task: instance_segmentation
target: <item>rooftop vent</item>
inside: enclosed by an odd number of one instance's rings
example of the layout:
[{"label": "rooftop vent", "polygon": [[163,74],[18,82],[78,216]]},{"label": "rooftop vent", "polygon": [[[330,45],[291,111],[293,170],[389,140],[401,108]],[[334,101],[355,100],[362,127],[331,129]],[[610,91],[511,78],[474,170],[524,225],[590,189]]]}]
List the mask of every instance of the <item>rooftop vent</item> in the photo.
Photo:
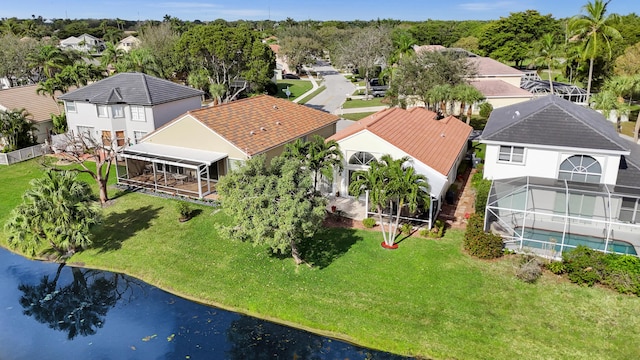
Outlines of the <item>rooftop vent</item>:
[{"label": "rooftop vent", "polygon": [[445,133],[441,133],[440,136],[441,137],[445,138],[443,137],[445,137]]},{"label": "rooftop vent", "polygon": [[277,105],[273,105],[273,109],[278,109]]},{"label": "rooftop vent", "polygon": [[283,124],[279,121],[275,121],[277,122],[274,124],[278,125],[282,125]]},{"label": "rooftop vent", "polygon": [[261,127],[260,130],[264,131],[268,130],[264,127]]},{"label": "rooftop vent", "polygon": [[254,131],[250,131],[250,135],[254,135],[256,133]]}]

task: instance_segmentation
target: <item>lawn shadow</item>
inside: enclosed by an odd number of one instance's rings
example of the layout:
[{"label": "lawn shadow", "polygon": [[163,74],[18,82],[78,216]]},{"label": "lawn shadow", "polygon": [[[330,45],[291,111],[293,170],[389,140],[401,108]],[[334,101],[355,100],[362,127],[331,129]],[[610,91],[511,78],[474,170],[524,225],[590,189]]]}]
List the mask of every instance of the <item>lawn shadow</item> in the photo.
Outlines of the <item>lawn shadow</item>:
[{"label": "lawn shadow", "polygon": [[92,247],[98,249],[100,253],[116,250],[120,249],[123,242],[133,236],[139,231],[149,228],[151,220],[157,218],[161,208],[153,208],[150,206],[146,206],[136,209],[130,209],[123,212],[115,212],[110,214],[103,220],[102,224],[96,233],[96,239],[93,243]]},{"label": "lawn shadow", "polygon": [[306,262],[315,267],[322,269],[327,267],[334,261],[343,255],[357,242],[363,239],[361,235],[359,235],[355,229],[347,228],[324,228],[311,239],[301,244],[300,249],[302,255]]}]

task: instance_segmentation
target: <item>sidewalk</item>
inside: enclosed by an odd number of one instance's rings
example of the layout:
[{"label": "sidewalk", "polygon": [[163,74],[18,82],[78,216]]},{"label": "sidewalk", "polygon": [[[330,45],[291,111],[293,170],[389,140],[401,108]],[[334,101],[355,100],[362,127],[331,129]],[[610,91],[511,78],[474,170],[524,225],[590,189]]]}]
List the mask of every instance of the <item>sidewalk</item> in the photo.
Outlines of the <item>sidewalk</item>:
[{"label": "sidewalk", "polygon": [[297,103],[305,98],[319,88],[318,82],[316,80],[311,74],[306,66],[303,66],[303,68],[307,74],[308,77],[312,84],[312,89],[302,94],[292,101],[293,103]]}]

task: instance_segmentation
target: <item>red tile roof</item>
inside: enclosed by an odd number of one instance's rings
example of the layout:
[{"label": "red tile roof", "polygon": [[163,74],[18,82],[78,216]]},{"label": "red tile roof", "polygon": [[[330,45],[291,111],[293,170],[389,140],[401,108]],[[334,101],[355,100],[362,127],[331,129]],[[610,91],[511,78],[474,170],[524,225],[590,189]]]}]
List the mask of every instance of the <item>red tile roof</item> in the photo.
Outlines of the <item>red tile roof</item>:
[{"label": "red tile roof", "polygon": [[336,123],[341,118],[337,116],[286,100],[266,95],[260,95],[254,97],[234,101],[229,103],[187,112],[193,117],[249,155],[254,155],[262,153],[270,149],[287,143]]},{"label": "red tile roof", "polygon": [[521,71],[516,69],[491,58],[487,57],[475,56],[477,57],[469,57],[468,60],[470,63],[477,67],[477,75],[482,77],[489,76],[521,76],[525,74]]},{"label": "red tile roof", "polygon": [[436,114],[423,108],[416,107],[406,110],[399,108],[390,108],[371,115],[338,132],[329,138],[338,141],[362,131],[368,131],[399,148],[411,156],[444,175],[448,175],[456,160],[461,150],[465,145],[472,130],[472,127],[452,116],[436,121]]},{"label": "red tile roof", "polygon": [[[49,95],[38,95],[36,91],[38,85],[30,85],[28,86],[16,87],[0,90],[0,107],[3,107],[9,110],[25,108],[31,115],[31,118],[36,122],[49,121],[51,118],[51,114],[57,114],[61,111],[56,104],[56,103]],[[61,93],[56,94],[60,95]]]}]

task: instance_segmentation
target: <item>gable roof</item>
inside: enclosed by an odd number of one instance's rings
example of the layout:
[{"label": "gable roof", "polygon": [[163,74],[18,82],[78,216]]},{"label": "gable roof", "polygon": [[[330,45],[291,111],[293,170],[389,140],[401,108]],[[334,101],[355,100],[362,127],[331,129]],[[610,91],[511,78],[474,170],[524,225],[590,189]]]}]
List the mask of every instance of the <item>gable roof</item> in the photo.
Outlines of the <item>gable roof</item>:
[{"label": "gable roof", "polygon": [[436,121],[436,113],[423,108],[415,107],[408,110],[397,108],[391,108],[380,111],[365,118],[340,131],[329,138],[338,141],[362,131],[367,131],[392,144],[412,157],[446,176],[454,165],[461,150],[465,145],[472,130],[472,127],[452,116]]},{"label": "gable roof", "polygon": [[624,157],[624,161],[621,160],[621,165],[619,169],[616,184],[638,188],[640,181],[640,146],[631,140],[622,139],[627,145],[630,150],[630,154]]},{"label": "gable roof", "polygon": [[476,56],[474,57],[468,57],[468,61],[476,67],[477,71],[477,76],[483,77],[488,76],[516,76],[520,77],[524,75],[522,71],[515,69],[496,60],[486,57]]},{"label": "gable roof", "polygon": [[484,80],[478,80],[470,81],[470,85],[474,87],[483,94],[486,98],[493,97],[525,97],[532,98],[534,95],[528,91],[512,85],[502,80],[494,79],[486,79]]},{"label": "gable roof", "polygon": [[589,108],[583,107],[553,95],[542,97],[493,110],[484,129],[480,139],[501,142],[544,145],[548,146],[569,147],[627,152],[629,147],[619,136],[612,125],[599,113]]},{"label": "gable roof", "polygon": [[101,80],[68,93],[60,97],[61,100],[72,101],[83,101],[95,104],[111,104],[122,103],[134,105],[145,105],[150,106],[193,97],[198,97],[202,95],[202,91],[166,80],[158,78],[142,73],[119,73]]},{"label": "gable roof", "polygon": [[259,154],[276,147],[290,142],[328,126],[337,122],[340,118],[334,115],[286,100],[266,95],[261,95],[253,97],[234,101],[229,103],[187,112],[193,117],[237,147],[248,155]]},{"label": "gable roof", "polygon": [[[51,114],[59,114],[60,110],[54,100],[50,96],[37,94],[37,85],[30,85],[28,86],[16,87],[0,90],[0,107],[9,110],[25,108],[31,115],[31,118],[36,122],[49,121],[51,118]],[[56,95],[60,95],[59,91]]]}]

